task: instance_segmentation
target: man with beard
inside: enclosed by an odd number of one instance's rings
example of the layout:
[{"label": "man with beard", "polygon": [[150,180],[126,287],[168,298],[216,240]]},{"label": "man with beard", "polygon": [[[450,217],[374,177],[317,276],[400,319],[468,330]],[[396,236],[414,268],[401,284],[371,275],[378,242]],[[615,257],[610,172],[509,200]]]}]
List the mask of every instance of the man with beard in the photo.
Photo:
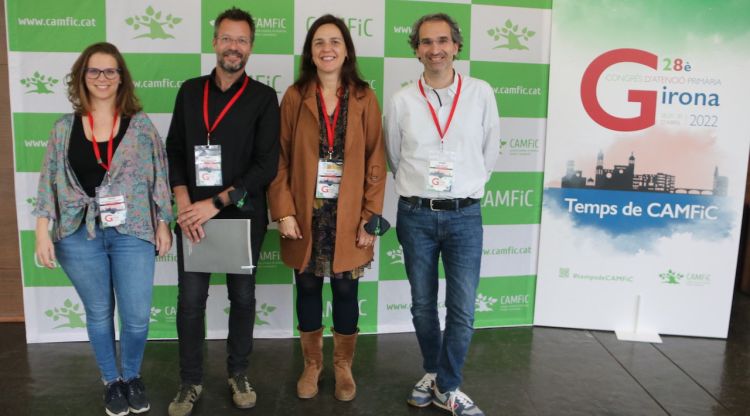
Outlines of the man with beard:
[{"label": "man with beard", "polygon": [[[256,265],[268,222],[265,194],[267,186],[276,176],[279,153],[279,112],[277,96],[273,89],[247,77],[244,69],[253,47],[255,26],[252,16],[243,10],[232,8],[221,13],[215,20],[213,44],[218,63],[211,74],[185,81],[178,92],[170,128],[166,141],[170,181],[177,208],[178,299],[177,320],[181,386],[168,411],[170,416],[189,416],[203,389],[203,351],[205,336],[205,312],[210,273],[185,272],[182,251],[183,237],[197,244],[205,235],[202,225],[211,218],[251,219],[252,262]],[[248,275],[227,274],[226,283],[230,302],[227,345],[228,382],[234,405],[239,408],[250,408],[255,405],[256,395],[245,374],[252,346],[255,315],[255,273]]]}]

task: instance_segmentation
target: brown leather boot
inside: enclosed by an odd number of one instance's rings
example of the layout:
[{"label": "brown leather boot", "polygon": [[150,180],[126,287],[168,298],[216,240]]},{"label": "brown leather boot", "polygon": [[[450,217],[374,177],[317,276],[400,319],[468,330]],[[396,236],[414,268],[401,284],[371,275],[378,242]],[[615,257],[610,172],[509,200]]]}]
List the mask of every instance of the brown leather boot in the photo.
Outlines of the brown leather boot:
[{"label": "brown leather boot", "polygon": [[323,340],[323,329],[322,326],[319,330],[307,332],[299,331],[302,351],[304,359],[304,369],[297,383],[297,393],[299,398],[304,399],[309,399],[315,397],[318,392],[318,383],[321,378],[323,366],[323,356],[322,352]]},{"label": "brown leather boot", "polygon": [[332,329],[334,344],[334,361],[335,389],[335,398],[341,401],[350,401],[354,399],[356,395],[356,385],[353,378],[351,370],[356,344],[357,335],[358,331],[351,335],[344,335],[337,333]]}]

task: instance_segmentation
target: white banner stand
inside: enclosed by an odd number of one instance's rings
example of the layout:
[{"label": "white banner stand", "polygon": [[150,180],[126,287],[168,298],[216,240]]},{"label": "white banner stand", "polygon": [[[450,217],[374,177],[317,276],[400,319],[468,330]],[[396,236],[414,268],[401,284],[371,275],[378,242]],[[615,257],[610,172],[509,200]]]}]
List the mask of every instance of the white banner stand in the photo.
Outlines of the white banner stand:
[{"label": "white banner stand", "polygon": [[655,343],[663,343],[658,333],[645,331],[640,330],[639,326],[641,303],[641,295],[636,295],[636,301],[634,321],[632,331],[622,330],[616,330],[615,333],[619,341],[629,341]]}]

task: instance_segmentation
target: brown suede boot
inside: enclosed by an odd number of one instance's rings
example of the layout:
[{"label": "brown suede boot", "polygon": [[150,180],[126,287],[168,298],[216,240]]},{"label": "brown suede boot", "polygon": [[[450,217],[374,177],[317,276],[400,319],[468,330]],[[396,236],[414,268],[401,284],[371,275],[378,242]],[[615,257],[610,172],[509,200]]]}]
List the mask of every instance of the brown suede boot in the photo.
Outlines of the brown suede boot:
[{"label": "brown suede boot", "polygon": [[356,395],[356,385],[353,378],[351,370],[356,344],[357,335],[358,331],[351,335],[344,335],[337,333],[332,329],[334,341],[334,361],[335,389],[335,398],[341,401],[350,401],[354,399]]},{"label": "brown suede boot", "polygon": [[309,399],[315,397],[318,392],[318,383],[321,378],[323,366],[323,356],[322,352],[323,340],[322,338],[323,332],[322,326],[319,330],[307,332],[299,331],[302,351],[304,359],[304,369],[297,383],[297,393],[299,398],[304,399]]}]

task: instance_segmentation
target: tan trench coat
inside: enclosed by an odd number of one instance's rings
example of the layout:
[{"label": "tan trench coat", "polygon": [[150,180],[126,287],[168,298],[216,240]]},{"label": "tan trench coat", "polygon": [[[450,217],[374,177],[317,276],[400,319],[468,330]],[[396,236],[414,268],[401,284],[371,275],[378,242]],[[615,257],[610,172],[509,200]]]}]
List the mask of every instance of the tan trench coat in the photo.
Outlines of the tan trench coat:
[{"label": "tan trench coat", "polygon": [[[333,263],[333,272],[338,273],[352,270],[369,262],[373,257],[373,247],[358,248],[355,241],[361,219],[368,220],[372,214],[381,214],[386,182],[386,163],[381,114],[375,94],[371,89],[360,91],[352,88],[349,96],[343,172],[338,196],[335,249]],[[310,260],[312,244],[311,233],[312,213],[319,155],[319,118],[314,88],[307,88],[303,97],[293,85],[287,90],[281,102],[280,156],[277,176],[268,188],[268,195],[271,217],[275,220],[287,216],[294,216],[300,228],[303,238],[299,240],[281,239],[281,255],[285,265],[302,271]]]}]

